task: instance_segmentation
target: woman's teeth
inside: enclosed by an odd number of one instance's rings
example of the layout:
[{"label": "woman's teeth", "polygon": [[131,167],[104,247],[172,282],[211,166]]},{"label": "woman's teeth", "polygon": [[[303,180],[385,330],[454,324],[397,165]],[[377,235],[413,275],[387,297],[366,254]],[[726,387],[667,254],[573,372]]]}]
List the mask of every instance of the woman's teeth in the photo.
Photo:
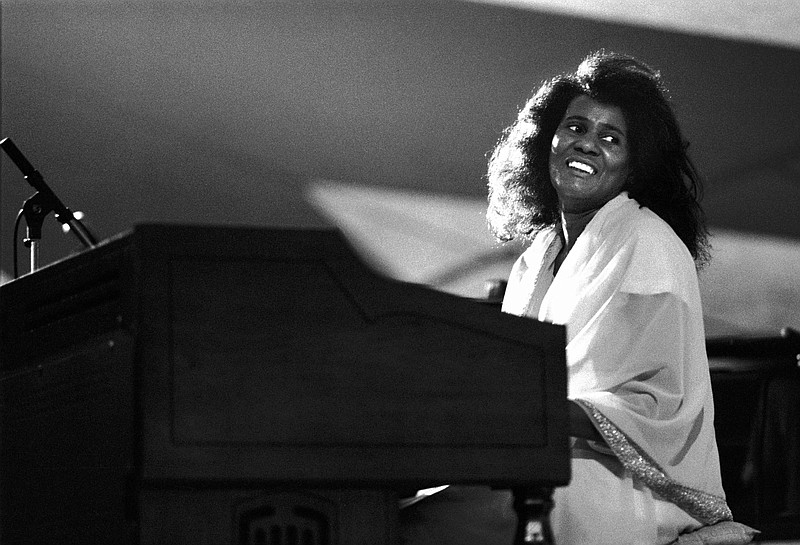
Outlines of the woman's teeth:
[{"label": "woman's teeth", "polygon": [[589,165],[578,161],[568,161],[567,166],[573,168],[579,170],[588,174],[595,174],[595,169]]}]

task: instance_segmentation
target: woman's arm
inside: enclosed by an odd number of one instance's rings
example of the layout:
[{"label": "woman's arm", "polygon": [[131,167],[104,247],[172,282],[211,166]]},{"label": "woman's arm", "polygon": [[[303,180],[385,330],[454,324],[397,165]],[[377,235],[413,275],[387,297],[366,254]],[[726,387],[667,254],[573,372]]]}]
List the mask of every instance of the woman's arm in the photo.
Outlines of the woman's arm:
[{"label": "woman's arm", "polygon": [[600,442],[605,442],[602,436],[595,427],[590,417],[586,413],[576,402],[569,400],[569,415],[570,435],[574,437]]}]

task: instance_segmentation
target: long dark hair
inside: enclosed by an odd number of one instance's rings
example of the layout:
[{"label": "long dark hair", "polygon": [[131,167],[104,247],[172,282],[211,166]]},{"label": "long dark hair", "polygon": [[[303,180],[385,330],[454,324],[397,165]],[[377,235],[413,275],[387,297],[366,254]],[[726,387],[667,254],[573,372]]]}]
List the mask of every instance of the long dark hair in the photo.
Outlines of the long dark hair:
[{"label": "long dark hair", "polygon": [[626,120],[631,164],[624,190],[641,205],[649,208],[667,222],[686,246],[700,267],[708,260],[708,234],[700,203],[702,185],[700,177],[687,153],[688,143],[684,140],[659,73],[630,56],[600,51],[587,57],[574,73],[560,75],[544,83],[528,101],[513,124],[507,128],[491,154],[488,167],[489,204],[487,214],[490,229],[498,239],[505,241],[528,236],[559,221],[560,213],[558,197],[550,181],[549,158],[551,140],[571,101],[579,95],[585,95],[599,102],[621,108]]}]

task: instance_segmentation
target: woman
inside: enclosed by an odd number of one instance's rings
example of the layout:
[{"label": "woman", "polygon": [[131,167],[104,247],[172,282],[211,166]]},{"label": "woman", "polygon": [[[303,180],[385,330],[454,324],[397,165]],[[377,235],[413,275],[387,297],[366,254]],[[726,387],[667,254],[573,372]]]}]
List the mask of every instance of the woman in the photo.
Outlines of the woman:
[{"label": "woman", "polygon": [[[551,520],[557,545],[610,544],[666,544],[703,527],[720,528],[719,522],[732,519],[724,498],[713,424],[714,413],[696,271],[707,259],[707,235],[697,197],[699,181],[658,73],[631,57],[600,52],[589,56],[574,73],[548,80],[532,97],[498,143],[489,162],[489,224],[498,239],[528,238],[532,243],[512,268],[502,310],[566,326],[572,469],[571,484],[555,490]],[[416,513],[404,514],[406,542],[510,543],[513,533],[510,495],[485,489],[453,487],[421,503]],[[750,542],[751,530],[731,523],[721,525],[730,533],[728,543]],[[438,539],[432,526],[444,528]]]},{"label": "woman", "polygon": [[697,198],[699,181],[658,73],[631,57],[600,52],[587,58],[574,74],[558,77],[544,84],[523,109],[496,148],[489,163],[489,223],[497,238],[532,237],[532,243],[512,269],[503,307],[506,312],[566,325],[573,475],[569,486],[555,490],[552,520],[557,543],[669,543],[684,533],[731,518],[722,487],[713,423],[713,407],[696,270],[707,258],[707,236]]}]

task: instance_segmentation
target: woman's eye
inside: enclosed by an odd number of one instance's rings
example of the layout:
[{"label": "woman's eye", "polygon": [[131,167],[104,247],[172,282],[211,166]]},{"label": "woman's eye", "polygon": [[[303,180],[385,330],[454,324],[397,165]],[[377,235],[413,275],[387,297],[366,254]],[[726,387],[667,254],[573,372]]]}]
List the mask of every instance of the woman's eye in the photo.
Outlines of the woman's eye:
[{"label": "woman's eye", "polygon": [[602,137],[602,139],[610,143],[618,143],[619,139],[615,136],[611,135],[607,135]]}]

